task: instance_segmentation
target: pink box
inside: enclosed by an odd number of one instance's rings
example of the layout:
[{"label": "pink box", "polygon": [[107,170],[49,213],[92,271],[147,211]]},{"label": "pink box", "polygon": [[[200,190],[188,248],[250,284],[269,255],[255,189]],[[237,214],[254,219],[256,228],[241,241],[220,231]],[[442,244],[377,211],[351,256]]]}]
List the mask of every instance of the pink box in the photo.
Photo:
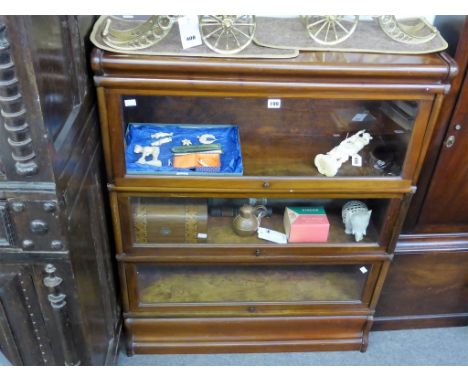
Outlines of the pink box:
[{"label": "pink box", "polygon": [[295,243],[325,242],[328,240],[329,228],[329,222],[323,207],[286,207],[283,220],[284,224],[285,232],[288,237],[288,242]]}]

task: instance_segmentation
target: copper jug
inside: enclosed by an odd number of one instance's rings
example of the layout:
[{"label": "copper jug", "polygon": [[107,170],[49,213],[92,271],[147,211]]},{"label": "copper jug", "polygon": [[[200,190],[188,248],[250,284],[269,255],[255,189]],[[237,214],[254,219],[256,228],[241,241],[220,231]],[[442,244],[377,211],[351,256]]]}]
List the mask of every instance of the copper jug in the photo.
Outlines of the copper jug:
[{"label": "copper jug", "polygon": [[240,214],[235,217],[233,221],[233,228],[236,234],[240,236],[249,236],[254,235],[259,227],[261,218],[267,214],[267,208],[262,205],[255,206],[249,205],[243,205],[240,209]]}]

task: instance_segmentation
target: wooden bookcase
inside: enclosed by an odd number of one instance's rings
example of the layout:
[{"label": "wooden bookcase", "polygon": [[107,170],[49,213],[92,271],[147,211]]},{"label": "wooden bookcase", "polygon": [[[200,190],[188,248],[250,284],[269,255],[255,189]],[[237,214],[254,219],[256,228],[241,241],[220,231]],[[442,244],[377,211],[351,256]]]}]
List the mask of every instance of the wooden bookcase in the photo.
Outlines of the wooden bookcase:
[{"label": "wooden bookcase", "polygon": [[[128,353],[239,352],[333,350],[365,350],[378,298],[393,256],[395,246],[428,146],[440,106],[456,68],[448,56],[438,54],[418,56],[329,53],[301,53],[296,59],[215,59],[122,55],[95,50],[92,59],[98,98],[123,302]],[[148,124],[235,125],[239,128],[244,170],[242,176],[161,175],[126,171],[126,128],[133,123]],[[271,217],[263,219],[262,225],[282,231],[282,212],[286,206],[324,206],[330,223],[330,237],[326,243],[275,244],[253,237],[241,238],[232,231],[233,211],[248,202],[271,206]],[[206,240],[199,241],[170,234],[180,228],[180,215],[175,212],[157,218],[166,220],[168,237],[161,239],[145,224],[141,235],[140,206],[153,205],[156,215],[166,203],[176,206],[206,205]],[[336,177],[327,178],[319,173],[313,163],[315,155],[329,151],[348,135],[364,129],[372,134],[374,140],[361,151],[362,167],[343,164]],[[373,210],[367,236],[360,242],[345,234],[340,208],[347,200],[362,200]],[[382,171],[372,167],[371,152],[381,144],[395,151],[392,170]],[[281,99],[280,109],[268,109],[268,99]],[[219,214],[219,207],[230,212]]]}]

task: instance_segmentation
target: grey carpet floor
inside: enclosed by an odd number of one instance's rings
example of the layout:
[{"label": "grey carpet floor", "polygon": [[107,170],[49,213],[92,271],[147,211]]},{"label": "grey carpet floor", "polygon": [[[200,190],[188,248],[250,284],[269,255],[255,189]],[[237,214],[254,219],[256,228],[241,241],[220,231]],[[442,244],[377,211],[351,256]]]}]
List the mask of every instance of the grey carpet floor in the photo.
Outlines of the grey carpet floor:
[{"label": "grey carpet floor", "polygon": [[[184,355],[139,355],[131,357],[121,354],[119,358],[119,365],[126,366],[220,366],[236,365],[241,366],[292,366],[373,365],[419,365],[423,366],[436,365],[459,365],[468,366],[468,327],[458,327],[456,328],[428,329],[393,331],[371,332],[369,346],[366,353],[354,352],[320,352],[298,353],[260,353],[250,354]],[[0,352],[0,365],[7,365],[8,363]]]}]

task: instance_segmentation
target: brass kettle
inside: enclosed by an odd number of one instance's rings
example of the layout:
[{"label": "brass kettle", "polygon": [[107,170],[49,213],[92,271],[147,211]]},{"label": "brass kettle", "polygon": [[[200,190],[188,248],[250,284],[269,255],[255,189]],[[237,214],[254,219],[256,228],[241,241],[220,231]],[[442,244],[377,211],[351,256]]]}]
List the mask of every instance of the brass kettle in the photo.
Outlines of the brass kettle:
[{"label": "brass kettle", "polygon": [[236,234],[243,237],[248,236],[254,235],[259,227],[260,223],[262,217],[267,215],[268,211],[266,207],[262,205],[254,206],[245,204],[240,209],[240,214],[235,217],[233,221],[233,228]]}]

